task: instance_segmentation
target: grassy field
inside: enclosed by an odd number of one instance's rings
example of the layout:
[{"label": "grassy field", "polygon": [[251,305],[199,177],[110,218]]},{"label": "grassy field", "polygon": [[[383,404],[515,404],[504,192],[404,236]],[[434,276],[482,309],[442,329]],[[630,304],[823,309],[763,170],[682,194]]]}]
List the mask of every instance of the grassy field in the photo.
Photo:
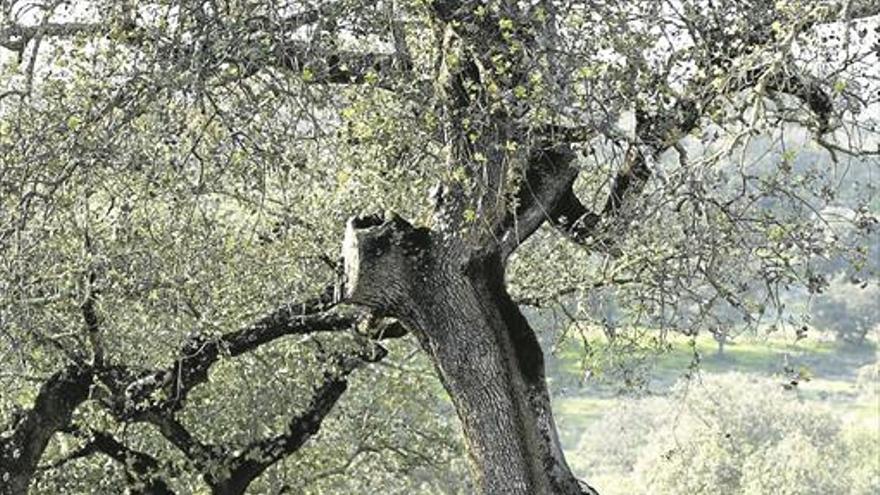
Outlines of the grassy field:
[{"label": "grassy field", "polygon": [[880,442],[880,403],[878,399],[876,379],[867,381],[858,374],[877,362],[877,335],[872,336],[864,345],[856,346],[839,343],[826,336],[811,334],[808,338],[795,341],[793,336],[776,334],[763,337],[739,337],[725,347],[723,354],[718,354],[716,342],[709,336],[693,339],[686,337],[670,337],[664,351],[633,358],[629,364],[638,369],[636,381],[585,370],[582,364],[585,351],[581,340],[567,342],[548,357],[548,372],[561,440],[574,470],[600,485],[617,485],[613,488],[603,487],[603,493],[628,493],[624,473],[595,473],[596,459],[592,459],[583,447],[585,443],[603,440],[584,437],[596,434],[595,425],[605,417],[644,397],[665,397],[675,383],[687,376],[697,380],[701,377],[731,373],[736,373],[775,380],[810,406],[829,408],[843,423],[850,434],[870,436]]}]

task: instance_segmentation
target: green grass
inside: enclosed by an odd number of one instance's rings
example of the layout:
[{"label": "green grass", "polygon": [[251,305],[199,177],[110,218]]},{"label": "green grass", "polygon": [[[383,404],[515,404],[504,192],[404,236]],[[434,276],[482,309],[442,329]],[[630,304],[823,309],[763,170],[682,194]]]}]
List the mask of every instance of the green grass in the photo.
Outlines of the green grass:
[{"label": "green grass", "polygon": [[[641,369],[647,380],[645,390],[630,390],[600,370],[590,369],[594,378],[585,380],[585,351],[581,342],[572,340],[561,345],[547,361],[555,412],[563,446],[567,449],[574,449],[584,430],[633,392],[663,395],[671,385],[695,369],[704,374],[736,372],[778,378],[781,386],[799,373],[803,375],[796,388],[801,398],[822,407],[832,407],[847,426],[880,438],[880,400],[876,393],[868,393],[855,385],[858,367],[877,362],[877,345],[872,340],[859,347],[813,337],[798,341],[786,335],[765,336],[741,336],[726,346],[723,355],[717,355],[717,343],[710,336],[700,336],[695,340],[681,336],[670,336],[666,352],[645,353],[641,358],[648,365]],[[626,365],[626,359],[638,362],[633,356],[607,357],[602,354],[600,335],[588,335],[594,351],[593,360],[603,360],[604,365]]]},{"label": "green grass", "polygon": [[[841,343],[816,339],[806,339],[796,342],[791,338],[781,335],[768,337],[740,337],[727,344],[722,355],[718,355],[716,342],[710,336],[700,336],[694,341],[687,337],[679,336],[669,336],[666,352],[656,349],[652,352],[643,349],[644,359],[651,365],[649,369],[652,378],[661,382],[677,379],[696,365],[702,372],[719,373],[734,371],[750,373],[781,373],[787,367],[805,367],[815,374],[850,375],[860,366],[874,362],[876,358],[876,344],[870,341],[859,347]],[[570,340],[559,347],[550,360],[551,376],[581,379],[585,371],[585,349],[579,341]],[[603,360],[614,364],[614,360],[623,361],[632,356],[613,356],[616,350],[608,349],[599,336],[590,335],[590,344],[594,352],[593,365],[597,355]]]}]

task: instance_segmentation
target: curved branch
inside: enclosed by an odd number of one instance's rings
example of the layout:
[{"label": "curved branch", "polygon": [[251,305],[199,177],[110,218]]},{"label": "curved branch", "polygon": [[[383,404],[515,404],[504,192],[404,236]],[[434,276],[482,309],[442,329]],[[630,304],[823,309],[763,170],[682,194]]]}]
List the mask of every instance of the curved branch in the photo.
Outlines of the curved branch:
[{"label": "curved branch", "polygon": [[[181,348],[181,355],[169,368],[140,373],[126,366],[112,365],[94,369],[80,365],[71,365],[51,376],[40,389],[33,408],[27,411],[10,427],[12,434],[0,439],[0,495],[25,493],[49,440],[56,432],[68,427],[74,410],[88,398],[95,379],[106,388],[97,390],[102,403],[122,422],[147,421],[157,425],[162,433],[191,457],[209,459],[218,455],[215,449],[197,442],[172,415],[182,407],[189,391],[207,380],[209,369],[224,355],[239,356],[287,335],[301,335],[322,331],[341,331],[353,328],[364,316],[352,310],[335,309],[340,289],[329,285],[318,298],[281,306],[246,326],[215,338],[196,336],[186,341]],[[97,324],[97,316],[87,298],[87,304],[80,308],[88,328]],[[391,330],[382,332],[384,338],[398,337],[406,331],[391,323]]]},{"label": "curved branch", "polygon": [[[233,64],[242,68],[245,76],[252,75],[263,67],[269,66],[288,69],[304,75],[305,82],[331,84],[360,84],[374,82],[380,87],[390,88],[392,79],[411,68],[411,60],[402,51],[403,32],[398,23],[393,23],[389,33],[397,46],[396,53],[383,53],[361,52],[333,49],[322,50],[311,44],[292,40],[277,41],[268,52],[264,45],[254,40],[246,39],[248,35],[264,32],[274,32],[280,35],[289,34],[304,26],[318,21],[334,6],[322,6],[275,21],[262,17],[250,19],[244,32],[235,33],[239,40],[236,52],[246,54],[244,58],[229,54],[226,49],[211,54],[211,47],[201,42],[172,45],[165,55],[173,59],[188,60],[197,56],[209,67],[224,64]],[[0,46],[16,51],[21,52],[31,40],[48,37],[57,38],[67,38],[80,35],[108,35],[118,28],[109,22],[93,23],[74,22],[58,23],[49,22],[34,26],[25,26],[14,24],[0,30]],[[149,35],[132,22],[122,26],[125,36],[118,39],[133,45],[141,45]]]},{"label": "curved branch", "polygon": [[[180,357],[168,368],[138,374],[127,368],[119,366],[111,367],[99,377],[113,392],[104,402],[120,420],[125,420],[150,412],[179,410],[193,388],[207,381],[209,369],[223,356],[239,356],[285,336],[306,334],[323,331],[341,331],[351,329],[362,316],[357,312],[330,310],[334,307],[333,294],[339,290],[329,285],[321,296],[311,300],[282,306],[240,329],[212,338],[201,335],[195,335],[184,342],[181,348]],[[165,398],[156,399],[157,395]]]},{"label": "curved branch", "polygon": [[82,34],[108,34],[113,26],[103,23],[84,23],[78,22],[58,23],[48,22],[32,26],[12,25],[0,30],[0,45],[8,49],[21,52],[32,39],[39,37],[70,37]]},{"label": "curved branch", "polygon": [[[365,363],[379,361],[387,355],[387,350],[378,346],[368,346],[352,354],[337,354],[328,360],[329,368],[324,372],[322,382],[315,388],[311,399],[305,408],[290,419],[284,432],[277,435],[257,440],[241,448],[231,445],[214,445],[200,441],[175,416],[175,411],[151,411],[140,415],[135,421],[144,421],[156,426],[160,434],[186,456],[214,493],[227,495],[244,493],[248,486],[270,466],[299,450],[319,429],[323,421],[346,391],[348,375]],[[241,452],[233,456],[231,452]]]},{"label": "curved branch", "polygon": [[579,244],[590,243],[590,248],[608,251],[615,243],[615,237],[623,234],[618,228],[598,234],[598,226],[605,224],[610,224],[610,220],[618,216],[626,203],[641,193],[651,174],[651,170],[647,167],[645,155],[635,147],[631,147],[626,156],[624,166],[615,177],[601,213],[597,214],[582,204],[573,190],[569,189],[550,216],[550,220],[554,227],[571,240]]},{"label": "curved branch", "polygon": [[[547,220],[568,238],[581,245],[596,237],[597,228],[620,214],[626,202],[640,194],[651,175],[645,152],[649,152],[655,158],[698,124],[700,116],[697,103],[682,98],[664,114],[651,115],[640,111],[636,112],[636,135],[640,144],[650,151],[642,151],[635,145],[630,146],[622,169],[616,174],[602,211],[597,213],[590,210],[579,200],[572,187],[578,171],[569,165],[575,157],[566,144],[557,144],[556,148],[537,150],[532,156],[518,196],[519,205],[515,213],[503,225],[505,232],[502,243],[502,251],[505,257]],[[568,133],[564,127],[551,130],[565,143],[569,137],[577,139],[584,133],[595,132],[594,127],[574,128]],[[614,237],[622,232],[605,232],[603,236],[590,244],[593,249],[608,250],[614,245]]]}]

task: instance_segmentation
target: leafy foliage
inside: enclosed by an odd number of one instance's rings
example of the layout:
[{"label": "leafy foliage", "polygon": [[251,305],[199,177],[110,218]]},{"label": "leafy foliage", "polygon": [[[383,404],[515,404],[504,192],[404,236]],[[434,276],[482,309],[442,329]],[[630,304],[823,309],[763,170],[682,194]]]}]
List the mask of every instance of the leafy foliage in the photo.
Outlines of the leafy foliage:
[{"label": "leafy foliage", "polygon": [[726,376],[681,384],[678,389],[682,402],[667,405],[669,413],[662,416],[665,420],[653,422],[658,429],[650,431],[648,444],[642,451],[633,469],[648,491],[703,493],[757,494],[762,493],[816,494],[833,492],[838,493],[869,494],[876,490],[878,481],[876,469],[869,467],[879,452],[868,436],[853,440],[842,432],[842,423],[828,410],[818,410],[799,401],[794,393],[786,391],[776,381],[751,379],[744,375],[731,374]]},{"label": "leafy foliage", "polygon": [[[876,185],[878,84],[876,3],[868,1],[631,2],[367,1],[304,2],[289,0],[179,1],[55,0],[0,2],[0,419],[0,468],[33,470],[35,491],[155,489],[159,480],[175,491],[221,490],[240,467],[258,492],[302,480],[304,492],[468,491],[451,413],[426,362],[411,360],[417,341],[381,345],[366,336],[374,317],[340,307],[337,254],[345,219],[367,211],[390,210],[468,244],[490,246],[514,257],[507,272],[510,291],[523,304],[553,307],[578,324],[602,322],[606,331],[608,367],[648,350],[639,341],[661,348],[667,331],[695,333],[736,321],[756,326],[783,312],[785,291],[819,292],[836,271],[864,280],[873,277],[869,241],[880,213]],[[33,462],[23,464],[15,434],[26,430],[68,371],[84,372],[90,393],[51,416],[59,421]],[[769,446],[781,459],[816,440],[808,436]],[[748,466],[759,484],[769,466],[757,460]],[[706,443],[709,462],[726,452],[724,444]],[[593,303],[603,297],[614,310],[600,316]],[[849,230],[829,219],[844,208]],[[795,465],[792,485],[812,479]],[[453,473],[437,465],[456,459]]]}]

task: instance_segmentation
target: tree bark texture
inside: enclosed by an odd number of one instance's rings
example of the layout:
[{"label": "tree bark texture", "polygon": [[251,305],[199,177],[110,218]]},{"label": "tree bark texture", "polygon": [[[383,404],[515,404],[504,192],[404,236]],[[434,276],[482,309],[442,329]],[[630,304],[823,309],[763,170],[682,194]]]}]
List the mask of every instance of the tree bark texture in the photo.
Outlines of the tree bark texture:
[{"label": "tree bark texture", "polygon": [[352,302],[368,306],[381,313],[398,317],[415,332],[433,362],[461,420],[477,487],[483,494],[578,494],[595,492],[574,477],[564,458],[556,431],[544,374],[544,362],[541,347],[527,321],[506,291],[504,279],[504,259],[499,249],[485,251],[469,249],[435,232],[416,228],[397,216],[387,220],[378,217],[356,218],[349,221],[343,251],[346,264],[348,296]]}]

